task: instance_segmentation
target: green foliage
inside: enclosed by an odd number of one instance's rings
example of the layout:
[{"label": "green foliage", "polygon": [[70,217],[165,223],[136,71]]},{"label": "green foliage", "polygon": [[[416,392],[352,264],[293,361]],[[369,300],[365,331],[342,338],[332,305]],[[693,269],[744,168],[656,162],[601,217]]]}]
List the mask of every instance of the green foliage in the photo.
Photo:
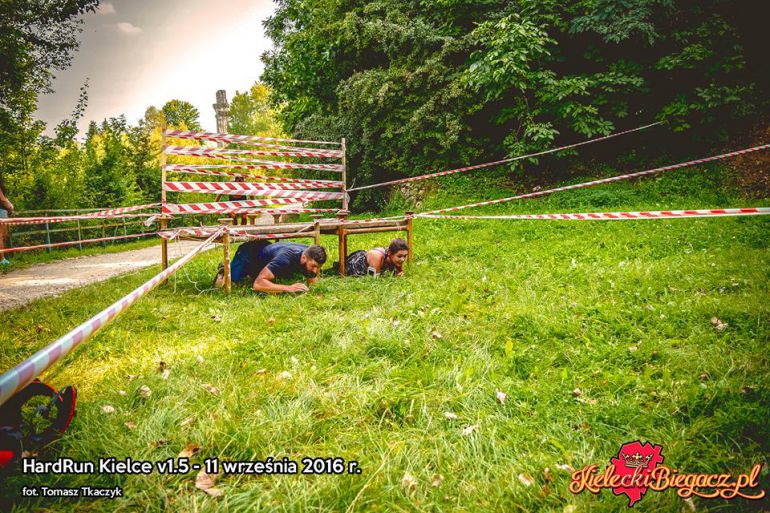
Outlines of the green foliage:
[{"label": "green foliage", "polygon": [[9,117],[17,117],[28,110],[30,97],[36,98],[37,94],[49,92],[54,70],[61,70],[69,67],[74,51],[80,46],[77,37],[81,30],[82,21],[79,16],[87,12],[94,12],[99,0],[71,0],[64,2],[53,2],[42,0],[7,0],[0,3],[0,122],[7,123]]},{"label": "green foliage", "polygon": [[[737,32],[734,11],[739,6],[733,1],[638,0],[509,1],[477,0],[468,2],[427,0],[412,2],[401,0],[352,1],[284,0],[265,26],[276,48],[263,56],[266,67],[262,79],[275,90],[274,100],[283,106],[281,117],[288,131],[307,137],[348,137],[352,181],[362,184],[422,173],[479,159],[541,150],[560,142],[570,142],[661,119],[678,131],[707,126],[752,113],[760,93],[754,83],[759,71],[747,69],[744,44],[752,38]],[[358,196],[367,202],[369,192]]]},{"label": "green foliage", "polygon": [[269,104],[270,89],[265,85],[257,81],[248,91],[242,93],[237,90],[230,104],[229,117],[229,132],[235,134],[256,135],[266,137],[280,137],[284,135],[278,120],[278,112]]},{"label": "green foliage", "polygon": [[[40,0],[7,0],[0,3],[0,182],[12,189],[19,184],[30,189],[34,187],[38,194],[46,195],[46,179],[39,179],[36,184],[29,174],[30,166],[35,159],[50,154],[50,143],[45,150],[33,147],[45,128],[42,123],[33,119],[32,115],[36,107],[39,94],[49,92],[54,70],[62,70],[69,66],[73,55],[79,44],[77,37],[81,30],[81,15],[95,10],[99,0],[72,0],[64,2],[52,2]],[[70,137],[64,129],[63,138]]]},{"label": "green foliage", "polygon": [[200,115],[199,111],[189,102],[182,100],[174,99],[167,102],[161,109],[168,126],[178,129],[197,131],[202,130],[199,119]]},{"label": "green foliage", "polygon": [[84,148],[85,155],[84,162],[86,193],[88,200],[88,205],[93,207],[136,204],[140,198],[127,149],[128,132],[125,118],[122,116],[103,121],[99,127],[94,121],[89,125]]}]

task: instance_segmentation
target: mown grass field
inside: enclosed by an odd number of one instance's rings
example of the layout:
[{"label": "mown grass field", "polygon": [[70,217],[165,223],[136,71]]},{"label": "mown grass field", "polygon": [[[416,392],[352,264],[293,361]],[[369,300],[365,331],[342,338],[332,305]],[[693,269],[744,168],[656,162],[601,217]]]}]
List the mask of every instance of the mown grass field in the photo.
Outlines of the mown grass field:
[{"label": "mown grass field", "polygon": [[[497,511],[610,512],[626,510],[627,499],[605,490],[599,495],[569,493],[569,466],[607,465],[623,443],[639,439],[662,445],[666,464],[684,472],[741,473],[762,462],[761,488],[769,491],[770,341],[770,220],[758,218],[604,222],[534,221],[415,221],[416,266],[402,279],[339,279],[329,275],[307,295],[264,297],[240,287],[230,297],[208,289],[221,251],[214,250],[196,259],[167,286],[154,292],[45,376],[54,385],[76,384],[79,391],[78,413],[70,430],[55,448],[78,461],[108,457],[160,460],[176,456],[190,443],[200,446],[193,462],[209,457],[233,460],[337,456],[361,462],[362,475],[223,476],[216,484],[225,493],[213,498],[195,487],[195,474],[117,477],[95,476],[7,476],[0,485],[0,492],[12,511]],[[730,171],[706,167],[634,183],[621,183],[469,212],[567,212],[762,205],[734,196]],[[65,294],[2,316],[0,367],[8,368],[151,277],[156,268]],[[446,179],[419,210],[513,194],[500,186],[501,175],[483,173]],[[768,502],[694,499],[690,505],[671,492],[648,492],[635,511],[754,511],[768,509]],[[22,485],[121,485],[125,498],[71,502],[17,498]],[[383,233],[352,238],[352,250],[386,242]],[[171,372],[165,379],[158,366],[162,360]],[[720,331],[711,324],[714,316],[727,326]],[[336,238],[326,243],[335,261]],[[497,390],[508,395],[504,405],[496,399]],[[140,395],[142,385],[151,389],[149,398]]]}]

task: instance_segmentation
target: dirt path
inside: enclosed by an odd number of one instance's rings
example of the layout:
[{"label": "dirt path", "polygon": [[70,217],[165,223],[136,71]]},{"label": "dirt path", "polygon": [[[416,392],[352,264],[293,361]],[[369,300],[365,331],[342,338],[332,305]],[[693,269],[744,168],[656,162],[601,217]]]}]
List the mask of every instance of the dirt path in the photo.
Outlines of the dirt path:
[{"label": "dirt path", "polygon": [[[118,253],[80,257],[42,264],[0,275],[0,311],[18,308],[34,300],[58,295],[67,290],[106,280],[112,277],[160,263],[160,246],[154,246],[145,248]],[[169,244],[169,259],[177,258],[196,247],[200,243],[192,240]]]}]

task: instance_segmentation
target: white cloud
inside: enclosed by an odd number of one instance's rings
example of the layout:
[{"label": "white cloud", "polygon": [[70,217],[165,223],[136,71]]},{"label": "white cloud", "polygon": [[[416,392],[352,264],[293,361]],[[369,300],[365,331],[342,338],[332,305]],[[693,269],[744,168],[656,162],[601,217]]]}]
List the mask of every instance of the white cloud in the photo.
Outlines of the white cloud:
[{"label": "white cloud", "polygon": [[128,35],[133,35],[141,33],[142,29],[140,27],[136,26],[129,22],[120,22],[116,24],[117,29],[122,33]]},{"label": "white cloud", "polygon": [[101,4],[100,4],[97,10],[97,14],[103,15],[116,14],[116,11],[114,5],[110,2],[106,2]]}]

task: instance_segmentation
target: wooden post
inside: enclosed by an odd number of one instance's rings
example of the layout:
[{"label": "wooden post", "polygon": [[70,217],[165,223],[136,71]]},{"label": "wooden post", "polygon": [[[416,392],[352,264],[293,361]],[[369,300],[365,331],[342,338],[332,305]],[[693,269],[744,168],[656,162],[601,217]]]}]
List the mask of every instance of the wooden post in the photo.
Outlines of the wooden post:
[{"label": "wooden post", "polygon": [[[80,220],[77,220],[78,240],[80,241],[84,240],[82,238],[82,234]],[[82,243],[79,243],[79,248],[81,252],[83,249]]]},{"label": "wooden post", "polygon": [[[163,238],[161,240],[161,261],[162,269],[164,270],[168,268],[168,243],[167,239]],[[165,231],[168,226],[168,222],[164,215],[160,220],[160,231]],[[165,285],[169,280],[165,280],[160,283]]]},{"label": "wooden post", "polygon": [[[165,185],[167,177],[166,174],[166,165],[167,157],[165,152],[166,136],[165,134],[166,126],[164,122],[161,127],[162,131],[161,144],[161,212],[163,212],[167,202],[166,195]],[[163,238],[161,240],[161,261],[162,269],[164,270],[168,268],[168,243],[167,239]],[[164,213],[160,221],[161,232],[167,229],[168,223]],[[162,283],[166,284],[167,280]]]},{"label": "wooden post", "polygon": [[272,214],[274,222],[274,224],[280,224],[281,214]]},{"label": "wooden post", "polygon": [[341,180],[343,185],[342,188],[343,197],[342,204],[342,209],[346,211],[348,210],[348,199],[346,177],[346,139],[342,137],[341,141],[342,161],[342,173]]},{"label": "wooden post", "polygon": [[340,268],[340,276],[345,277],[345,261],[347,254],[347,237],[345,229],[345,222],[348,214],[347,210],[342,210],[337,213],[337,218],[339,223],[338,230],[339,255],[340,263],[339,270]]},{"label": "wooden post", "polygon": [[313,220],[314,226],[314,244],[320,245],[320,219],[323,217],[322,214],[310,214],[310,216]]},{"label": "wooden post", "polygon": [[231,290],[231,281],[230,258],[230,239],[229,232],[225,231],[222,237],[224,256],[223,260],[224,266],[224,290],[226,294],[230,294]]},{"label": "wooden post", "polygon": [[413,262],[414,249],[413,242],[413,218],[415,212],[411,211],[406,212],[407,230],[407,244],[409,249],[408,252],[407,263],[411,269]]},{"label": "wooden post", "polygon": [[[49,223],[47,222],[45,223],[46,235],[46,244],[50,246],[51,242],[50,235],[49,227]],[[50,253],[52,251],[50,247],[47,247],[47,252]]]}]

